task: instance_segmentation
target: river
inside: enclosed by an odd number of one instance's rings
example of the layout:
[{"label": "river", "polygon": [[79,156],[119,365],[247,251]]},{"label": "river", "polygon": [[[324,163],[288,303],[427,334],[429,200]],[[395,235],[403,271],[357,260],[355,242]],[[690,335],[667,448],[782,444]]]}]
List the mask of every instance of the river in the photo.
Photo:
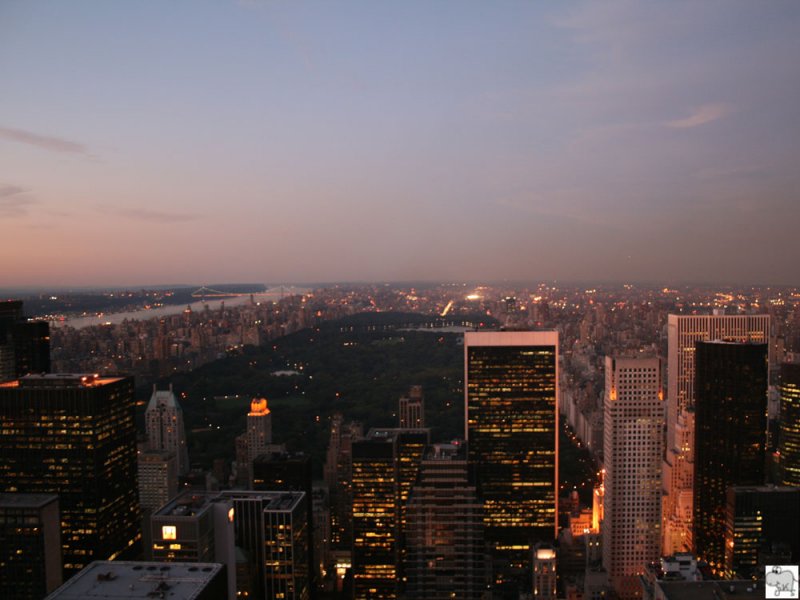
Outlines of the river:
[{"label": "river", "polygon": [[[119,324],[126,320],[143,320],[178,314],[185,310],[187,305],[181,304],[173,304],[155,308],[113,313],[102,313],[98,315],[72,317],[62,321],[52,321],[50,325],[58,327],[67,325],[76,329],[105,324]],[[264,292],[252,294],[253,302],[276,301],[286,296],[311,293],[311,289],[290,286],[271,288]],[[206,305],[211,309],[219,309],[223,302],[227,307],[244,305],[249,303],[251,294],[220,299],[194,301],[188,305],[195,312],[205,310]]]}]

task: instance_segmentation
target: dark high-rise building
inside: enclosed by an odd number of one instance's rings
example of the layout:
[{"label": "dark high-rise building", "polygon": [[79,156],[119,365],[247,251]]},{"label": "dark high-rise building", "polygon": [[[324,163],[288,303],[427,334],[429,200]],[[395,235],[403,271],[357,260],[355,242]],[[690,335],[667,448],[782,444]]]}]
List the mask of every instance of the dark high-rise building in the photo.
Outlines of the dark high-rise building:
[{"label": "dark high-rise building", "polygon": [[398,513],[397,474],[394,444],[390,437],[368,439],[352,443],[352,490],[353,554],[352,558],[354,594],[354,599],[397,599],[398,583],[398,556],[397,523]]},{"label": "dark high-rise building", "polygon": [[96,559],[112,559],[138,553],[141,536],[140,513],[137,489],[137,453],[134,414],[133,382],[131,378],[63,374],[59,375],[32,375],[0,384],[0,421],[3,427],[0,433],[0,491],[58,494],[61,513],[64,574],[67,578]]},{"label": "dark high-rise building", "polygon": [[694,550],[699,557],[707,561],[715,575],[722,575],[725,567],[725,531],[727,487],[737,485],[760,485],[764,483],[765,470],[767,393],[768,387],[767,344],[717,341],[703,342],[699,340],[696,344],[695,381],[695,449],[694,502]]},{"label": "dark high-rise building", "polygon": [[331,547],[333,551],[340,554],[344,553],[349,561],[352,541],[352,443],[363,438],[363,428],[360,423],[345,423],[344,418],[339,412],[332,416],[330,440],[326,456],[326,462],[324,466],[324,478],[329,488],[331,511]]},{"label": "dark high-rise building", "polygon": [[406,591],[409,597],[425,600],[443,600],[455,597],[467,600],[480,600],[485,594],[488,577],[483,529],[483,505],[478,495],[474,473],[467,463],[464,445],[455,446],[439,444],[430,449],[422,463],[417,481],[413,487],[406,508],[404,575],[407,579]]},{"label": "dark high-rise building", "polygon": [[50,358],[49,325],[46,321],[27,321],[23,315],[23,301],[1,301],[0,306],[0,382],[20,377],[32,373],[47,373],[50,369]]},{"label": "dark high-rise building", "polygon": [[312,469],[310,457],[302,454],[292,454],[285,452],[271,452],[256,457],[252,464],[253,489],[259,491],[291,491],[304,492],[306,499],[305,505],[307,513],[307,521],[308,525],[305,530],[307,536],[306,545],[308,549],[308,571],[311,582],[310,588],[312,597],[315,596],[316,589],[317,571],[314,554],[313,518]]},{"label": "dark high-rise building", "polygon": [[0,493],[0,597],[9,600],[39,600],[62,584],[62,568],[60,534],[60,516],[57,496],[52,494]]},{"label": "dark high-rise building", "polygon": [[779,433],[778,440],[778,450],[780,458],[780,481],[783,485],[800,486],[800,362],[781,364]]},{"label": "dark high-rise building", "polygon": [[558,423],[557,417],[558,369],[558,333],[548,332],[470,332],[465,334],[465,372],[466,434],[469,460],[476,465],[479,487],[484,501],[484,523],[490,548],[503,573],[527,573],[533,544],[539,541],[551,542],[556,538],[557,510]]},{"label": "dark high-rise building", "polygon": [[[757,578],[763,575],[763,569],[768,564],[796,564],[800,558],[800,487],[770,486],[730,486],[727,491],[725,555],[725,575],[730,578]],[[779,556],[780,560],[772,563],[774,557]]]},{"label": "dark high-rise building", "polygon": [[311,585],[308,569],[308,537],[306,529],[313,525],[307,521],[306,503],[311,500],[302,492],[225,491],[218,497],[230,499],[233,508],[236,545],[249,561],[252,580],[248,582],[244,581],[237,575],[237,590],[251,598],[270,600],[281,598],[285,600],[308,600],[311,596]]}]

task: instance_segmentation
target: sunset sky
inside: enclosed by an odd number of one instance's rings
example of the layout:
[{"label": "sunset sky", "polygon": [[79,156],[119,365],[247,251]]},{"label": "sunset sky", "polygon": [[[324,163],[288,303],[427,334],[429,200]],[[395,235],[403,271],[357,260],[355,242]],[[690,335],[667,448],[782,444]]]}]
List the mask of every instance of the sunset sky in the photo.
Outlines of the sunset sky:
[{"label": "sunset sky", "polygon": [[0,5],[0,286],[133,285],[176,283],[539,279],[800,284],[800,3],[793,0],[762,2],[387,2],[157,1],[113,2],[4,0]]}]

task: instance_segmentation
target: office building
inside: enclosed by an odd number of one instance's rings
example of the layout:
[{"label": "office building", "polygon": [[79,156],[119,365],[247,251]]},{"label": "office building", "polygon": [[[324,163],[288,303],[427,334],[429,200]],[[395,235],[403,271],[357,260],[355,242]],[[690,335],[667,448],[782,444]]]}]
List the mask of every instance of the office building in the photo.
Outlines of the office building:
[{"label": "office building", "polygon": [[39,600],[62,584],[62,569],[60,515],[57,494],[0,493],[0,597],[9,600]]},{"label": "office building", "polygon": [[485,531],[493,555],[502,568],[495,582],[511,571],[524,575],[529,568],[532,545],[538,541],[551,542],[556,538],[557,520],[558,416],[558,332],[466,332],[465,337],[465,434],[468,445],[468,460],[476,465],[479,486],[483,498]]},{"label": "office building", "polygon": [[483,534],[483,504],[478,496],[474,472],[468,465],[464,445],[438,444],[428,449],[421,465],[418,478],[412,489],[406,508],[404,574],[407,580],[406,592],[409,597],[425,600],[449,599],[455,597],[467,600],[480,600],[484,595],[489,576]]},{"label": "office building", "polygon": [[739,485],[760,485],[764,483],[766,439],[767,383],[767,344],[714,341],[708,342],[698,341],[696,345],[695,393],[694,398],[695,428],[694,513],[693,534],[695,553],[700,559],[706,560],[715,575],[722,576],[725,566],[725,513],[728,487]]},{"label": "office building", "polygon": [[272,417],[266,398],[253,398],[246,419],[246,429],[244,433],[236,438],[236,461],[237,481],[238,485],[252,489],[253,485],[253,462],[258,456],[271,452],[281,450],[281,446],[272,444]]},{"label": "office building", "polygon": [[398,486],[394,442],[393,438],[386,436],[357,441],[352,443],[352,505],[353,549],[352,559],[354,594],[354,599],[397,599],[398,585],[398,531],[397,524],[399,511],[397,490]]},{"label": "office building", "polygon": [[247,559],[251,577],[250,581],[242,581],[237,577],[237,592],[248,597],[268,600],[279,598],[286,600],[308,600],[311,596],[311,582],[308,566],[307,528],[313,525],[307,521],[306,502],[310,501],[304,492],[231,491],[220,492],[219,497],[229,499],[233,508],[236,546]]},{"label": "office building", "polygon": [[534,600],[556,600],[557,596],[556,592],[557,576],[557,558],[555,549],[552,545],[541,543],[535,545],[533,552],[533,596]]},{"label": "office building", "polygon": [[728,488],[725,518],[725,573],[727,577],[745,579],[762,577],[766,564],[797,564],[800,559],[800,487],[766,486],[733,486]]},{"label": "office building", "polygon": [[161,562],[95,561],[86,567],[45,600],[121,600],[149,600],[161,598],[172,600],[218,600],[226,595],[225,566],[215,563],[167,563]]},{"label": "office building", "polygon": [[781,364],[780,397],[780,408],[778,446],[778,451],[780,459],[780,484],[788,486],[800,486],[800,362],[794,362]]},{"label": "office building", "polygon": [[170,385],[169,390],[159,391],[154,385],[152,394],[145,413],[145,421],[148,449],[153,451],[170,452],[176,456],[179,477],[187,475],[190,469],[182,409]]},{"label": "office building", "polygon": [[15,492],[59,494],[62,528],[61,536],[64,576],[69,577],[97,558],[110,560],[136,554],[141,537],[137,479],[137,454],[134,415],[133,382],[131,378],[60,374],[56,375],[31,375],[0,385],[0,421],[3,425],[0,441],[0,492]]},{"label": "office building", "polygon": [[301,453],[291,454],[285,451],[277,452],[273,451],[256,457],[252,463],[253,481],[253,489],[259,491],[282,492],[287,491],[304,492],[307,499],[305,503],[308,525],[305,529],[306,539],[304,543],[308,550],[308,572],[310,576],[310,588],[313,593],[316,589],[317,573],[317,567],[314,555],[314,541],[313,522],[312,466],[310,457]]},{"label": "office building", "polygon": [[668,340],[667,437],[662,479],[665,492],[662,508],[663,531],[662,536],[662,554],[667,555],[692,549],[693,490],[695,457],[693,445],[694,439],[694,419],[691,411],[695,402],[695,342],[721,339],[739,342],[768,343],[770,338],[770,316],[764,315],[668,315]]},{"label": "office building", "polygon": [[336,552],[350,554],[352,547],[352,443],[363,438],[363,426],[357,422],[345,422],[343,417],[339,412],[332,416],[330,440],[326,455],[326,462],[324,466],[324,479],[329,489],[331,512],[331,549]]},{"label": "office building", "polygon": [[410,387],[408,394],[400,398],[399,403],[399,427],[404,428],[417,429],[425,427],[425,414],[424,397],[421,385],[415,385]]},{"label": "office building", "polygon": [[18,378],[33,373],[38,374],[50,372],[50,358],[49,325],[46,321],[29,321],[24,317],[22,301],[12,300],[8,301],[0,301],[0,382]]},{"label": "office building", "polygon": [[140,505],[143,511],[153,512],[161,507],[178,494],[178,483],[177,462],[175,454],[171,452],[145,450],[138,454],[138,472]]},{"label": "office building", "polygon": [[639,578],[647,564],[659,558],[661,542],[661,468],[663,453],[663,431],[665,407],[662,384],[662,364],[659,358],[639,358],[605,357],[604,422],[604,482],[602,538],[603,566],[608,573],[612,587],[623,600],[642,596]]},{"label": "office building", "polygon": [[234,525],[235,513],[231,500],[214,493],[188,491],[181,494],[155,512],[150,519],[151,556],[154,561],[173,562],[192,562],[196,563],[213,562],[226,565],[227,597],[231,600],[236,599],[236,563]]}]

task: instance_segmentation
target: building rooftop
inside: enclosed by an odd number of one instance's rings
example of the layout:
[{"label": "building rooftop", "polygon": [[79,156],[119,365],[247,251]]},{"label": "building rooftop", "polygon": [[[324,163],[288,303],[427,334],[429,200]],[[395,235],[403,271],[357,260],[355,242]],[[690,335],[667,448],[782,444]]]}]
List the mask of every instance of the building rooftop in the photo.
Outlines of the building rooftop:
[{"label": "building rooftop", "polygon": [[276,511],[293,511],[297,504],[301,502],[305,495],[305,492],[269,491],[249,491],[227,490],[219,493],[219,497],[230,498],[260,500],[262,501],[263,510]]},{"label": "building rooftop", "polygon": [[0,509],[5,508],[40,508],[50,503],[58,500],[58,495],[54,494],[36,493],[0,493]]},{"label": "building rooftop", "polygon": [[50,595],[45,600],[82,600],[89,599],[122,600],[164,598],[172,600],[191,600],[198,597],[206,587],[223,569],[223,565],[215,563],[180,563],[108,561],[95,561],[85,568]]},{"label": "building rooftop", "polygon": [[212,503],[212,499],[219,495],[216,493],[208,493],[190,490],[179,495],[157,510],[152,516],[189,517],[194,517],[206,511]]},{"label": "building rooftop", "polygon": [[658,581],[655,585],[661,588],[664,596],[667,600],[762,600],[766,597],[764,582],[755,582],[751,580],[727,580],[725,581]]},{"label": "building rooftop", "polygon": [[0,388],[24,388],[28,389],[39,388],[81,388],[98,387],[119,381],[123,379],[122,377],[111,377],[101,376],[97,374],[88,374],[84,373],[78,374],[52,373],[54,374],[30,374],[15,380],[8,381],[0,384]]}]

